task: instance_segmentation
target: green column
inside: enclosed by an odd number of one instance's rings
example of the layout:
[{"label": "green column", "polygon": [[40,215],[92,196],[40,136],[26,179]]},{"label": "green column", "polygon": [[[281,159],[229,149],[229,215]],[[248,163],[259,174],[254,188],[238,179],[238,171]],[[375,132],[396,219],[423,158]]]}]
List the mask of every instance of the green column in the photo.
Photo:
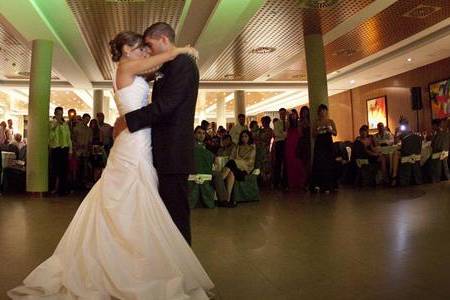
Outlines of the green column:
[{"label": "green column", "polygon": [[324,104],[328,106],[328,94],[325,59],[322,34],[314,33],[316,34],[309,34],[304,36],[306,61],[307,67],[308,89],[309,103],[311,121],[313,125],[318,118],[317,111],[319,104]]},{"label": "green column", "polygon": [[245,91],[241,90],[236,90],[234,99],[235,103],[234,107],[235,119],[236,125],[238,122],[238,115],[241,114],[246,114],[245,97]]},{"label": "green column", "polygon": [[29,112],[28,135],[26,187],[28,192],[48,192],[48,146],[49,124],[49,108],[52,62],[53,42],[46,40],[34,40],[32,43],[32,53],[30,79],[29,98]]},{"label": "green column", "polygon": [[98,90],[94,90],[93,105],[93,114],[92,118],[96,118],[97,113],[102,112],[103,112],[103,90],[96,89]]}]

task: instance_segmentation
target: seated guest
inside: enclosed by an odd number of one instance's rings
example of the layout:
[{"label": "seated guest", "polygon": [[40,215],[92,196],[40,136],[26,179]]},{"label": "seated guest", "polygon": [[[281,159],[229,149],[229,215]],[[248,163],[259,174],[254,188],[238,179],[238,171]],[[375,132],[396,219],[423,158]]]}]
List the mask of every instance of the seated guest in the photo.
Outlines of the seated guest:
[{"label": "seated guest", "polygon": [[445,120],[436,119],[432,121],[432,127],[433,131],[431,141],[432,154],[429,163],[431,168],[431,172],[430,176],[433,182],[438,182],[441,178],[442,168],[443,170],[444,179],[448,180],[450,176],[448,166],[448,153],[450,145],[450,133],[445,130]]},{"label": "seated guest", "polygon": [[254,144],[251,133],[247,130],[241,132],[239,139],[239,143],[232,153],[229,160],[225,166],[222,174],[222,178],[226,181],[226,186],[228,194],[228,198],[226,206],[231,207],[235,207],[237,203],[232,203],[231,198],[233,187],[236,180],[240,181],[244,181],[246,176],[250,174],[254,170],[256,151]]},{"label": "seated guest", "polygon": [[219,126],[218,130],[217,131],[217,136],[222,139],[223,136],[227,134],[227,130],[222,126]]},{"label": "seated guest", "polygon": [[22,139],[22,135],[18,133],[14,135],[14,140],[11,144],[15,145],[17,147],[19,151],[26,145],[24,141]]},{"label": "seated guest", "polygon": [[233,143],[230,135],[227,134],[223,136],[221,142],[221,146],[218,151],[217,153],[217,157],[218,156],[230,157],[235,148],[235,146]]},{"label": "seated guest", "polygon": [[383,123],[381,122],[377,124],[377,127],[378,131],[374,136],[374,140],[376,145],[379,146],[390,146],[394,144],[394,138],[392,134],[388,131],[386,129]]},{"label": "seated guest", "polygon": [[357,139],[359,141],[364,145],[366,154],[368,155],[369,163],[380,163],[382,173],[385,181],[386,179],[387,181],[386,159],[384,155],[376,148],[376,144],[375,140],[373,136],[369,135],[369,127],[366,125],[364,125],[359,129],[360,135]]},{"label": "seated guest", "polygon": [[[195,171],[196,175],[212,175],[212,169],[214,161],[214,155],[207,149],[205,144],[204,144],[206,133],[201,126],[197,126],[194,131],[195,144],[194,145],[194,151]],[[214,191],[210,182],[211,181],[205,182],[201,181],[200,183],[190,181],[191,196],[190,203],[191,207],[195,207],[200,199],[206,207],[210,208],[214,207]]]},{"label": "seated guest", "polygon": [[393,157],[392,178],[391,185],[393,186],[397,185],[397,179],[399,167],[402,157],[408,157],[412,155],[420,155],[421,151],[422,142],[419,136],[414,134],[410,128],[407,120],[401,116],[400,121],[400,126],[396,129],[395,138],[401,143],[401,147],[399,151],[395,151]]},{"label": "seated guest", "polygon": [[[206,133],[202,127],[201,126],[197,126],[194,131],[194,136],[195,140],[194,151],[197,159],[199,157],[197,154],[201,153],[202,155],[201,156],[207,158],[208,162],[208,173],[211,173],[213,160],[214,160],[214,156],[211,152],[207,150],[205,145],[204,143],[206,135]],[[197,170],[201,164],[202,166],[204,161],[197,161],[196,159],[196,164]]]}]

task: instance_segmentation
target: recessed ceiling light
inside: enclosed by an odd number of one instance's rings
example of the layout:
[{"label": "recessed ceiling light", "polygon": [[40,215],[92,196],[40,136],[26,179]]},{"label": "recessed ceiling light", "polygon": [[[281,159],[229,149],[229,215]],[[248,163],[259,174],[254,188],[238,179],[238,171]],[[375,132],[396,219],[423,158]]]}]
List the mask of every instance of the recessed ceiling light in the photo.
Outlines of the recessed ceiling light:
[{"label": "recessed ceiling light", "polygon": [[410,62],[412,61],[412,58],[408,58],[407,61]]},{"label": "recessed ceiling light", "polygon": [[355,82],[355,80],[350,80],[350,84],[354,84]]},{"label": "recessed ceiling light", "polygon": [[251,53],[258,54],[266,54],[274,52],[277,49],[273,47],[259,47],[254,49],[253,50],[252,48]]}]

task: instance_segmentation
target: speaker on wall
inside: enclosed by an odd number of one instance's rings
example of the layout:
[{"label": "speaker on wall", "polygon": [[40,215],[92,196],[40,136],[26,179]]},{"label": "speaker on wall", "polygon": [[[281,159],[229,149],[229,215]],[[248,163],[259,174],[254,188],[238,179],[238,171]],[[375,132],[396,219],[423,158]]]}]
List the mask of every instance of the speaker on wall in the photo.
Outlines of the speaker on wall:
[{"label": "speaker on wall", "polygon": [[411,96],[412,110],[420,110],[423,108],[422,101],[422,94],[421,87],[412,87],[411,90]]}]

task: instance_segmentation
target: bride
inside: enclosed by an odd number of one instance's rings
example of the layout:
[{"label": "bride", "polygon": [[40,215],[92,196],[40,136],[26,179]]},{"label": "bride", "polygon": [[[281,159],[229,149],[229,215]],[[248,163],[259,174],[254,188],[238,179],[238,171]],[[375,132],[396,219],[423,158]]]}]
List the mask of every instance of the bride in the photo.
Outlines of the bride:
[{"label": "bride", "polygon": [[[151,156],[151,128],[131,133],[127,130],[122,132],[115,141],[102,176],[83,201],[80,206],[52,256],[31,272],[23,281],[23,285],[8,291],[8,296],[13,299],[69,299],[104,300],[113,298],[130,300],[131,299],[208,299],[207,292],[213,288],[213,284],[172,220],[158,193],[158,180]],[[118,62],[114,87],[116,103],[120,116],[146,105],[149,87],[146,81],[139,75],[155,69],[160,65],[173,59],[180,54],[196,55],[196,50],[190,47],[176,48],[165,53],[149,56],[141,35],[131,32],[123,32],[118,34],[110,44],[113,61]]]}]

